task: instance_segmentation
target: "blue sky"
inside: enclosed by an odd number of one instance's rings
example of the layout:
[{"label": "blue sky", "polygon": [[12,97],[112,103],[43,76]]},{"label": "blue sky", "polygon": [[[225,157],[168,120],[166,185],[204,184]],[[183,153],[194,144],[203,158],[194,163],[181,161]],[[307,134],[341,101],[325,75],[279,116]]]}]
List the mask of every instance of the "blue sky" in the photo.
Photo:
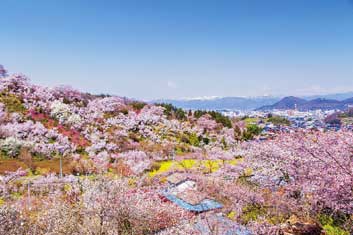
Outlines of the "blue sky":
[{"label": "blue sky", "polygon": [[108,93],[143,99],[218,96],[301,95],[353,91],[353,0],[149,0],[103,1],[51,0],[31,0],[24,1],[2,0],[0,19],[0,63],[12,72],[22,72],[30,77],[33,82],[50,86],[62,84],[70,85],[81,90],[96,93]]}]

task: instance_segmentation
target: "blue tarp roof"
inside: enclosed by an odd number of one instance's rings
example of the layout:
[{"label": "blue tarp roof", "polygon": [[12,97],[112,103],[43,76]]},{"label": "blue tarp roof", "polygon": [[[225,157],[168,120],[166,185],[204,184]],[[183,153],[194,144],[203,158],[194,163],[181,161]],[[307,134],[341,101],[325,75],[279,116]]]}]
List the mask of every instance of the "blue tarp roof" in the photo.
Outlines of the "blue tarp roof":
[{"label": "blue tarp roof", "polygon": [[162,194],[169,200],[172,202],[185,209],[194,212],[202,212],[211,210],[216,209],[222,208],[224,206],[216,201],[209,199],[205,199],[198,204],[194,205],[188,203],[182,200],[174,195],[170,194],[167,192],[163,192]]}]

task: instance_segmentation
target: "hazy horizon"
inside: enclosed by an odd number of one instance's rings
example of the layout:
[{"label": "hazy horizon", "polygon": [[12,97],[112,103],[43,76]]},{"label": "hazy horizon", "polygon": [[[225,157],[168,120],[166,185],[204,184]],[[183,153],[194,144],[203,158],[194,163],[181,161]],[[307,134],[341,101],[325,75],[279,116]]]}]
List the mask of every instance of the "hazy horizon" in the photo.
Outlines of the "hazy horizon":
[{"label": "hazy horizon", "polygon": [[6,0],[2,2],[0,49],[0,62],[11,72],[25,73],[34,83],[48,86],[69,85],[80,90],[98,94],[106,93],[146,100],[161,99],[175,99],[217,96],[221,97],[276,96],[302,96],[348,92],[353,90],[353,1],[345,0],[282,1],[278,0],[264,1],[199,1],[106,1],[102,2],[64,1],[59,2],[39,0],[19,2]]}]

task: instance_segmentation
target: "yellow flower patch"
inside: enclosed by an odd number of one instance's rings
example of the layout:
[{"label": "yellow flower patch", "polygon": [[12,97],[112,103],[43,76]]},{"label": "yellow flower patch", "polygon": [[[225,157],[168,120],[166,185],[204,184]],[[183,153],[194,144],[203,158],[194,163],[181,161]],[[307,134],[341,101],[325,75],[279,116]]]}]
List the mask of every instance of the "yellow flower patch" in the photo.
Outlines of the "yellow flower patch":
[{"label": "yellow flower patch", "polygon": [[229,212],[231,213],[228,213],[227,217],[232,220],[234,220],[236,215],[237,214],[233,211]]},{"label": "yellow flower patch", "polygon": [[173,161],[171,160],[159,162],[160,166],[158,169],[154,169],[147,174],[151,177],[153,177],[158,174],[162,174],[169,171],[173,170],[177,170],[190,169],[198,167],[205,168],[209,172],[214,172],[218,171],[220,167],[224,164],[226,164],[235,165],[241,161],[243,160],[241,159],[236,159],[224,161],[222,160],[203,160],[187,159],[183,159],[185,160],[177,161]]}]

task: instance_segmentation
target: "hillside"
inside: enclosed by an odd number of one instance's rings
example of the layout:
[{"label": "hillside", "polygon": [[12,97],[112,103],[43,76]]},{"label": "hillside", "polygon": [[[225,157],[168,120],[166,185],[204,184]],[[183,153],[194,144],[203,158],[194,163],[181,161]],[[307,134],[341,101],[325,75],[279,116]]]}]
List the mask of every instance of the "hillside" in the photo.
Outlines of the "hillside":
[{"label": "hillside", "polygon": [[[69,87],[46,88],[30,84],[26,77],[16,75],[1,80],[0,97],[2,116],[6,125],[2,126],[1,133],[5,138],[22,138],[18,145],[25,143],[35,155],[50,159],[59,147],[61,154],[71,155],[79,150],[89,156],[98,155],[103,158],[125,150],[142,150],[141,143],[149,147],[165,145],[170,149],[181,148],[185,153],[192,152],[197,153],[198,146],[204,144],[198,142],[193,145],[188,144],[190,135],[194,134],[201,139],[205,139],[209,135],[218,131],[218,137],[213,142],[213,147],[219,145],[222,138],[232,140],[227,135],[223,125],[207,117],[200,120],[189,117],[184,113],[178,116],[173,114],[176,110],[166,111],[165,107],[152,105],[116,96],[102,97],[80,92]],[[172,153],[168,151],[157,157],[162,159]],[[37,134],[28,133],[25,135],[21,134],[30,130]],[[10,155],[17,155],[16,151],[10,150]],[[233,142],[227,142],[230,147]],[[182,136],[183,140],[179,141]]]},{"label": "hillside", "polygon": [[[114,235],[125,234],[167,235],[182,234],[244,234],[248,235],[265,234],[306,234],[319,235],[326,231],[337,231],[344,235],[352,232],[353,198],[351,193],[353,161],[351,154],[353,143],[353,133],[349,130],[321,132],[297,130],[291,133],[280,133],[272,139],[260,141],[254,139],[262,130],[254,124],[247,125],[236,119],[232,120],[216,112],[196,111],[187,113],[171,105],[155,105],[116,96],[99,96],[81,92],[66,86],[50,88],[32,84],[26,76],[2,74],[0,83],[0,234],[20,235],[25,234],[110,234]],[[279,107],[290,107],[303,100],[290,97]],[[332,101],[314,101],[326,104]]]}]

